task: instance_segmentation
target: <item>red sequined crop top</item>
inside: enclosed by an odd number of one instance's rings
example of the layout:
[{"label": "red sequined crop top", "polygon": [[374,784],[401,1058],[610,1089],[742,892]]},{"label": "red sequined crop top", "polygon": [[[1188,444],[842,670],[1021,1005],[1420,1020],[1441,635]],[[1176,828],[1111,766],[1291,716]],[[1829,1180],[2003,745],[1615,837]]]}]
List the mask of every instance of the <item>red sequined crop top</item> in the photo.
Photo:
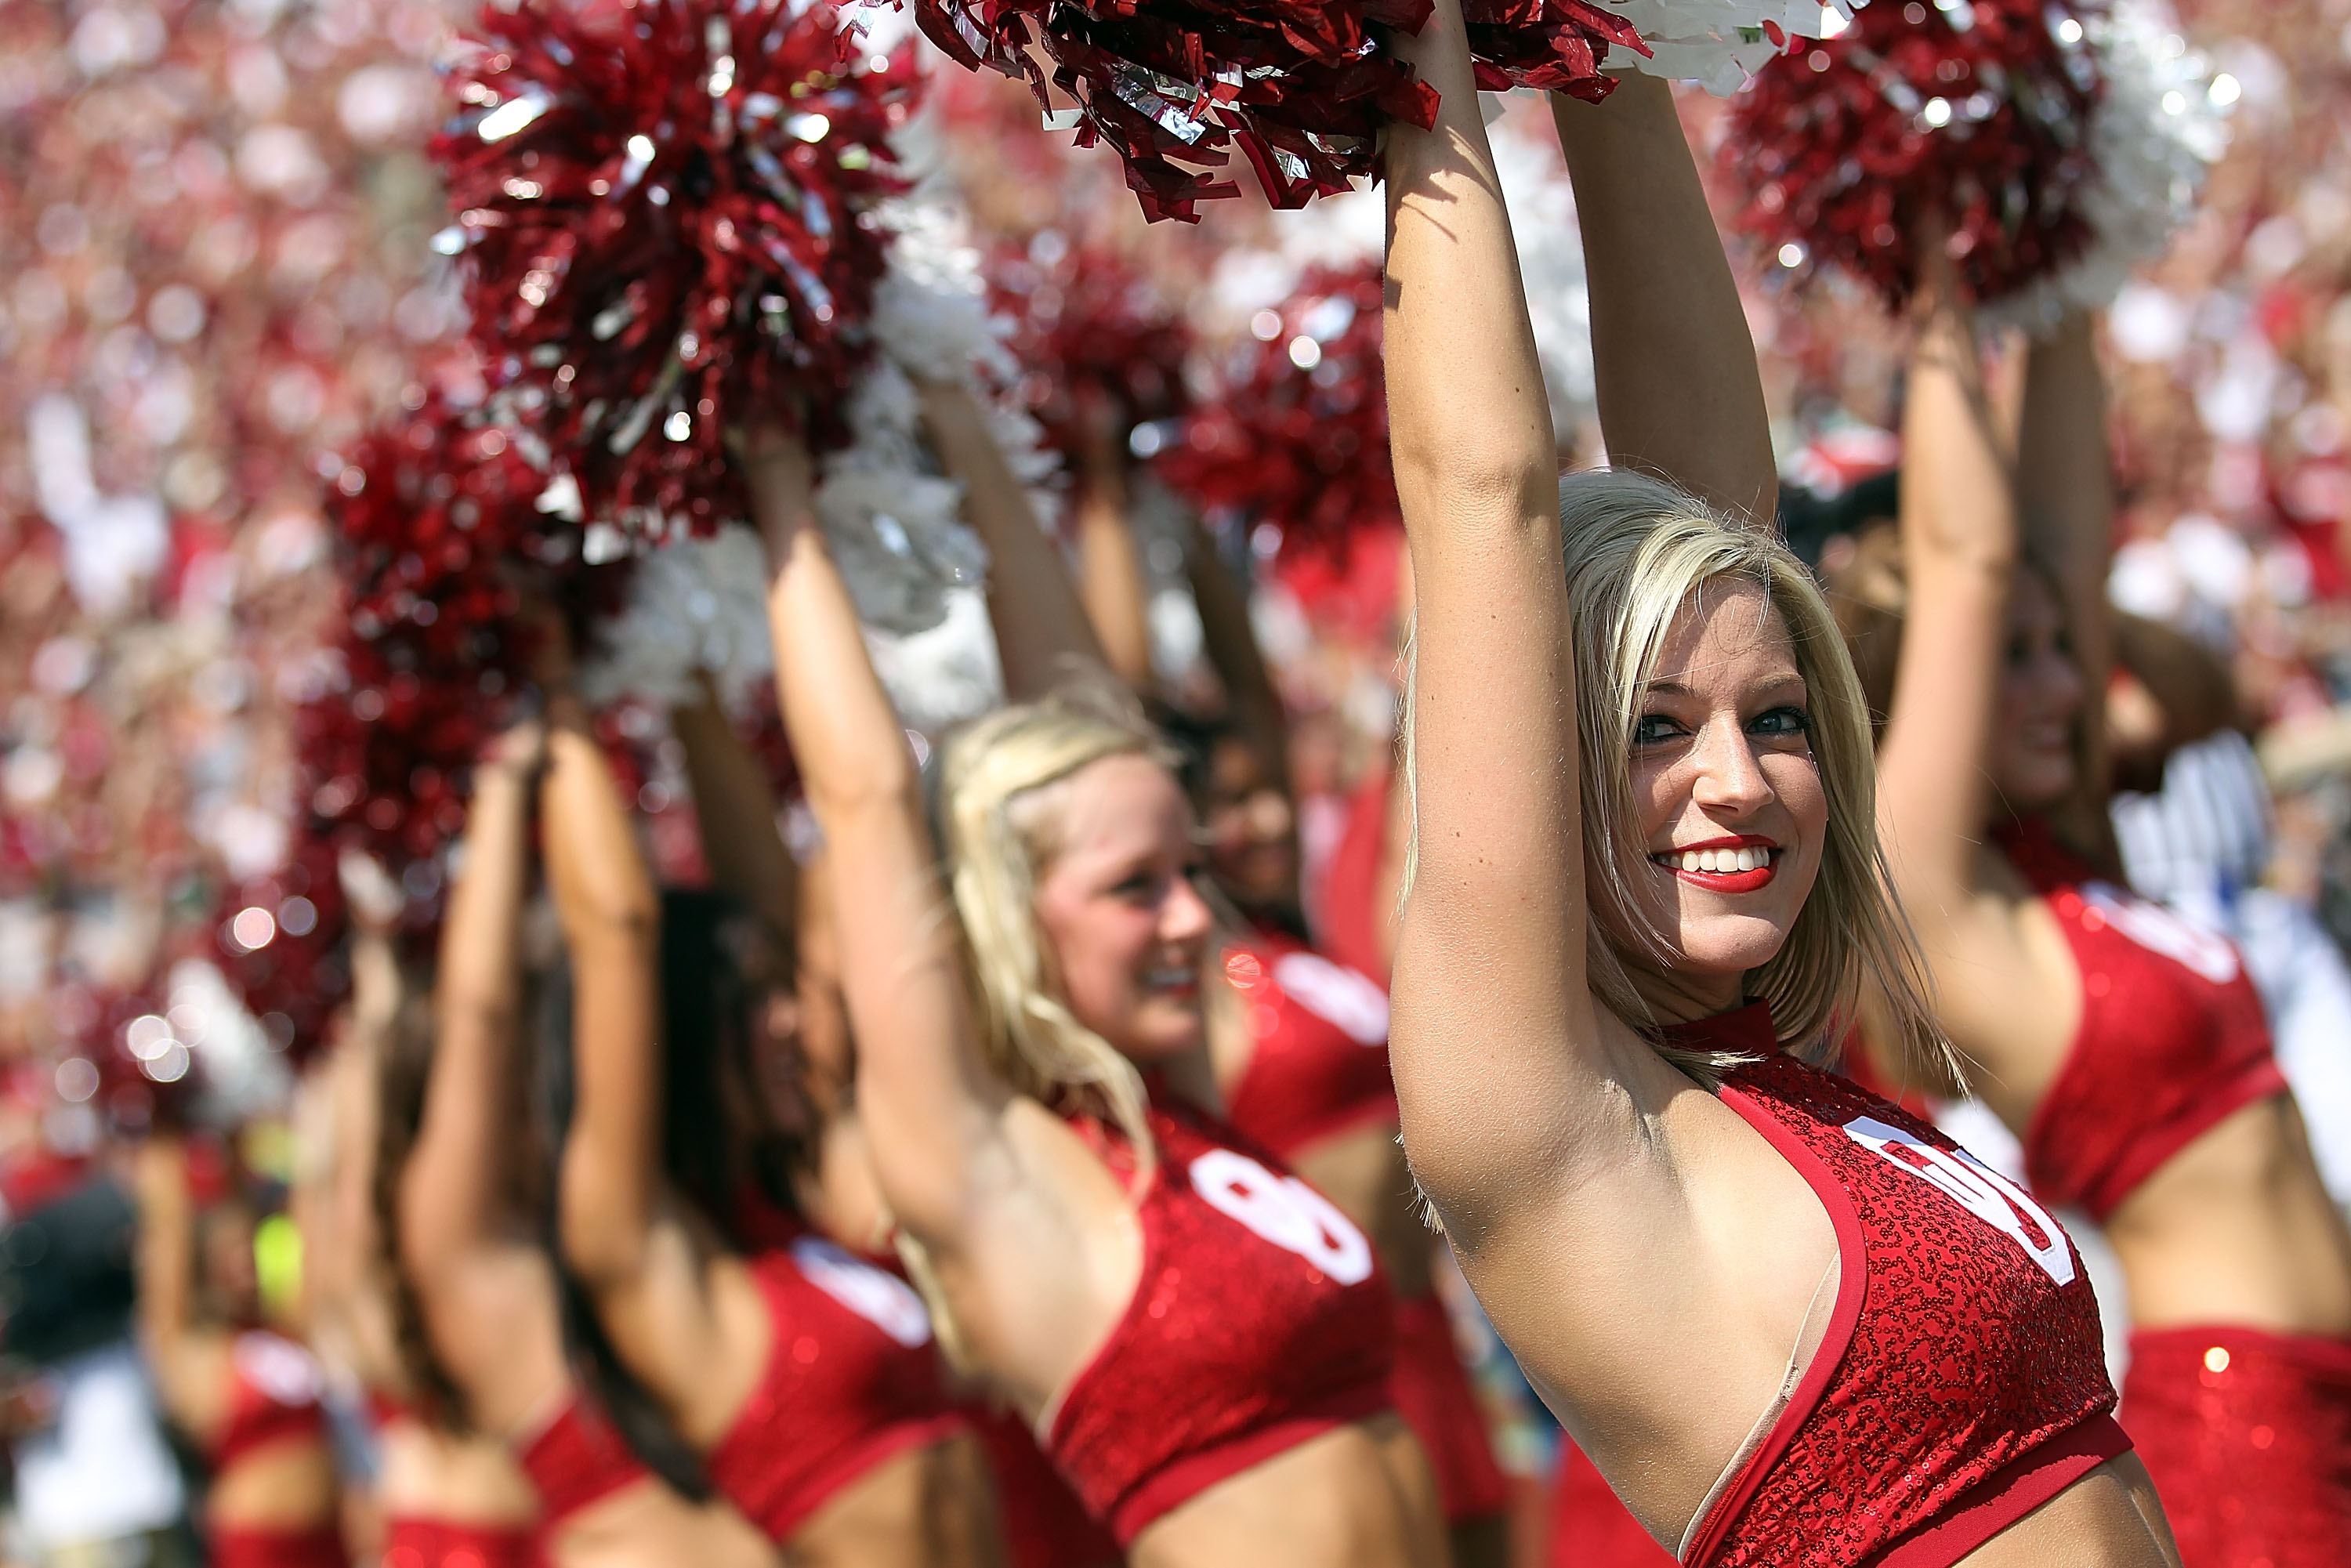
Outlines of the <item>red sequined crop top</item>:
[{"label": "red sequined crop top", "polygon": [[212,1444],[206,1458],[214,1474],[225,1471],[240,1458],[273,1443],[302,1437],[324,1442],[327,1431],[320,1372],[308,1350],[271,1332],[252,1331],[238,1334],[231,1345],[231,1404],[228,1417]]},{"label": "red sequined crop top", "polygon": [[727,1433],[705,1456],[715,1487],[772,1541],[781,1545],[835,1492],[887,1458],[962,1431],[968,1424],[949,1400],[927,1313],[909,1285],[818,1238],[807,1235],[747,1260],[768,1310],[773,1333],[765,1372]]},{"label": "red sequined crop top", "polygon": [[2032,1190],[2053,1203],[2078,1206],[2102,1222],[2141,1183],[2198,1136],[2244,1105],[2286,1092],[2259,996],[2233,946],[2104,879],[2057,842],[2044,823],[2030,820],[2001,828],[1995,841],[2054,915],[2074,954],[2082,981],[2082,1016],[2071,1054],[2035,1113],[2022,1141]]},{"label": "red sequined crop top", "polygon": [[1223,965],[1255,1043],[1248,1066],[1230,1093],[1226,1114],[1231,1126],[1286,1161],[1314,1142],[1368,1124],[1395,1124],[1399,1112],[1387,1062],[1388,1002],[1384,990],[1363,975],[1330,961],[1285,936],[1262,931],[1228,953]]},{"label": "red sequined crop top", "polygon": [[1669,1031],[1677,1043],[1753,1054],[1726,1078],[1719,1095],[1804,1177],[1832,1218],[1839,1247],[1839,1286],[1828,1331],[1784,1410],[1689,1532],[1688,1568],[1947,1568],[2130,1445],[2111,1415],[2116,1400],[2105,1368],[2097,1302],[2070,1239],[2032,1198],[1928,1125],[1847,1081],[1809,1067],[1780,1051],[1766,1007],[1761,1004]]},{"label": "red sequined crop top", "polygon": [[[1159,1162],[1140,1203],[1144,1268],[1125,1314],[1061,1396],[1044,1446],[1085,1503],[1126,1546],[1154,1521],[1213,1485],[1328,1431],[1388,1409],[1394,1330],[1390,1293],[1368,1239],[1332,1204],[1239,1138],[1187,1106],[1154,1096],[1149,1124]],[[1077,1124],[1121,1175],[1134,1171],[1133,1153],[1113,1132],[1083,1120]]]},{"label": "red sequined crop top", "polygon": [[607,1497],[651,1476],[608,1418],[572,1390],[528,1438],[517,1442],[514,1450],[517,1465],[531,1482],[541,1501],[541,1529],[550,1531]]}]

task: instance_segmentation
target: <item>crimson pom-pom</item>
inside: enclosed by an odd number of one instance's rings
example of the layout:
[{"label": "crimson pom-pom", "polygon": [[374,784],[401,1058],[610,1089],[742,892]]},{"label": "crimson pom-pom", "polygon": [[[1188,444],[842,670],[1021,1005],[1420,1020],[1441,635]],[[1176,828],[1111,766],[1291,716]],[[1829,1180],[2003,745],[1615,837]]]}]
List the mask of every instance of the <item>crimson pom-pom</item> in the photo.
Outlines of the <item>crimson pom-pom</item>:
[{"label": "crimson pom-pom", "polygon": [[1311,268],[1279,311],[1262,311],[1219,381],[1216,395],[1185,420],[1178,438],[1154,460],[1162,479],[1206,512],[1280,528],[1285,549],[1339,550],[1360,531],[1401,526],[1401,513],[1389,451],[1389,429],[1381,359],[1383,272],[1374,261],[1348,269]]},{"label": "crimson pom-pom", "polygon": [[333,1013],[350,995],[351,976],[344,938],[350,925],[349,908],[338,873],[336,850],[315,834],[302,839],[287,864],[268,876],[225,888],[214,909],[215,961],[225,981],[261,1024],[272,1046],[300,1058],[320,1046]]},{"label": "crimson pom-pom", "polygon": [[1594,103],[1606,97],[1615,85],[1600,68],[1612,47],[1622,47],[1646,57],[1651,53],[1630,21],[1585,0],[1465,0],[1464,17],[1478,86],[1483,90],[1504,91],[1515,87],[1561,92]]},{"label": "crimson pom-pom", "polygon": [[574,531],[538,504],[549,483],[506,430],[433,394],[415,412],[366,439],[335,482],[327,505],[346,602],[342,688],[305,705],[296,713],[297,744],[313,813],[326,837],[361,847],[393,869],[433,857],[463,825],[464,780],[474,758],[507,721],[535,650],[535,630],[525,619],[519,574],[580,576]]},{"label": "crimson pom-pom", "polygon": [[[1238,145],[1273,205],[1294,208],[1375,172],[1374,138],[1388,120],[1433,125],[1437,95],[1366,31],[1369,23],[1416,34],[1430,16],[1431,0],[1291,0],[1275,8],[1228,0],[1164,0],[1146,8],[1121,0],[914,0],[918,24],[932,42],[966,68],[987,68],[1029,84],[1050,116],[1048,82],[1072,99],[1077,144],[1108,143],[1122,159],[1126,181],[1147,218],[1197,221],[1197,201],[1237,195],[1238,185],[1217,175]],[[1038,50],[1053,62],[1050,76]]]},{"label": "crimson pom-pom", "polygon": [[1007,343],[1023,371],[1015,394],[1055,449],[1072,455],[1083,450],[1092,404],[1100,403],[1113,438],[1123,443],[1136,425],[1180,417],[1189,407],[1184,368],[1193,348],[1193,334],[1182,312],[1158,287],[1108,249],[1070,247],[1057,231],[1048,230],[1023,249],[1001,256],[989,271],[991,303],[1013,326]]},{"label": "crimson pom-pom", "polygon": [[705,533],[747,505],[723,442],[727,429],[756,415],[800,416],[812,446],[844,444],[843,392],[869,350],[862,334],[887,242],[871,209],[904,184],[892,171],[889,132],[904,119],[915,78],[910,58],[863,60],[831,0],[644,0],[579,9],[559,0],[525,0],[510,11],[490,3],[454,77],[465,112],[433,143],[457,221],[441,244],[461,256],[475,337],[494,361],[498,381],[577,470],[589,516],[658,538],[678,525]]},{"label": "crimson pom-pom", "polygon": [[[1346,190],[1357,176],[1376,175],[1375,136],[1388,120],[1432,126],[1438,95],[1383,46],[1375,28],[1416,35],[1431,13],[1430,0],[1295,0],[1273,8],[1239,0],[915,0],[916,19],[926,36],[958,64],[1027,80],[1050,120],[1056,120],[1047,84],[1071,97],[1078,145],[1111,144],[1147,218],[1197,221],[1197,201],[1237,195],[1237,184],[1216,176],[1238,146],[1271,204],[1285,209]],[[1647,52],[1631,24],[1587,0],[1469,0],[1465,12],[1479,87],[1498,90],[1519,85],[1563,91],[1597,102],[1614,88],[1600,68],[1613,46]]]},{"label": "crimson pom-pom", "polygon": [[2089,147],[2089,121],[2104,85],[2077,17],[2098,0],[1967,0],[1932,5],[1882,0],[1859,13],[1844,35],[1772,59],[1732,106],[1722,152],[1725,168],[1748,193],[1741,226],[1799,265],[1834,264],[1900,308],[1917,282],[1917,226],[1932,214],[1951,225],[1950,249],[1961,285],[1978,300],[1998,299],[2072,260],[2093,238],[2082,202],[2100,176]]}]

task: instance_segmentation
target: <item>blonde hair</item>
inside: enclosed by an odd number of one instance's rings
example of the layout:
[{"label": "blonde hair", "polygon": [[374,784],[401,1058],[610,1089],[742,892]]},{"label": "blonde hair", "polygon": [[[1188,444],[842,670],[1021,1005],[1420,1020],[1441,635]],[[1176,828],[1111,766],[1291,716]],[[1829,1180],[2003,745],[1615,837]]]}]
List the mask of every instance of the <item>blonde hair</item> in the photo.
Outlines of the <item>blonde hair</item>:
[{"label": "blonde hair", "polygon": [[1738,1063],[1736,1054],[1670,1047],[1632,978],[1635,967],[1670,968],[1679,958],[1672,937],[1643,915],[1629,873],[1646,855],[1626,764],[1647,691],[1677,615],[1718,582],[1760,589],[1785,625],[1810,698],[1811,747],[1829,807],[1819,877],[1779,952],[1748,977],[1749,994],[1767,1000],[1782,1047],[1816,1062],[1834,1055],[1837,1031],[1855,1019],[1866,986],[1874,994],[1873,1020],[1893,1032],[1886,1043],[1958,1069],[1925,1004],[1923,971],[1876,836],[1873,738],[1866,704],[1833,612],[1806,569],[1771,533],[1726,518],[1669,484],[1629,471],[1605,470],[1571,475],[1560,484],[1564,575],[1574,659],[1585,883],[1593,916],[1587,923],[1587,983],[1604,1007],[1651,1038],[1665,1057],[1708,1082]]},{"label": "blonde hair", "polygon": [[1173,768],[1173,758],[1141,714],[1105,693],[1081,688],[990,713],[950,736],[941,756],[938,803],[942,837],[981,1022],[982,1050],[991,1068],[1015,1090],[1058,1109],[1076,1105],[1106,1113],[1134,1148],[1144,1176],[1155,1161],[1142,1074],[1113,1045],[1080,1021],[1056,994],[1033,906],[1040,874],[1061,847],[1057,834],[1068,779],[1097,760],[1136,755]]}]

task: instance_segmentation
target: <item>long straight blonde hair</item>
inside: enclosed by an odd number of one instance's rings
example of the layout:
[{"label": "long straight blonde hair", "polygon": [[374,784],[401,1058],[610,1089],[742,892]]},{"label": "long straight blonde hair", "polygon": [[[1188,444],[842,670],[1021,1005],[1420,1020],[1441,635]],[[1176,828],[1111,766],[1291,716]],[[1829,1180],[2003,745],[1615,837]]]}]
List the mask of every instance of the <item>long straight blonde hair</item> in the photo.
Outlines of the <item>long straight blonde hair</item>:
[{"label": "long straight blonde hair", "polygon": [[1585,884],[1592,907],[1587,925],[1587,983],[1604,1007],[1654,1040],[1661,1053],[1708,1082],[1738,1063],[1736,1055],[1670,1047],[1633,978],[1635,969],[1669,970],[1682,961],[1672,936],[1644,915],[1631,879],[1646,853],[1626,766],[1646,697],[1677,616],[1716,584],[1758,588],[1786,626],[1810,701],[1811,747],[1829,810],[1818,879],[1778,954],[1747,977],[1748,995],[1768,1001],[1782,1046],[1815,1062],[1830,1059],[1868,992],[1874,1022],[1907,1061],[1931,1060],[1956,1075],[1957,1064],[1926,1006],[1924,972],[1876,836],[1874,753],[1867,705],[1829,605],[1803,565],[1770,532],[1727,518],[1670,485],[1631,471],[1602,470],[1568,476],[1560,486],[1564,574],[1574,658]]},{"label": "long straight blonde hair", "polygon": [[1092,763],[1113,757],[1142,756],[1173,768],[1173,757],[1140,714],[1106,694],[1081,687],[986,715],[951,736],[941,753],[937,802],[954,903],[963,929],[987,1061],[1012,1088],[1056,1109],[1085,1108],[1106,1113],[1130,1143],[1144,1174],[1156,1160],[1146,1113],[1147,1095],[1140,1071],[1113,1045],[1075,1018],[1061,997],[1033,909],[1040,873],[1061,846],[1057,834],[1068,780]]}]

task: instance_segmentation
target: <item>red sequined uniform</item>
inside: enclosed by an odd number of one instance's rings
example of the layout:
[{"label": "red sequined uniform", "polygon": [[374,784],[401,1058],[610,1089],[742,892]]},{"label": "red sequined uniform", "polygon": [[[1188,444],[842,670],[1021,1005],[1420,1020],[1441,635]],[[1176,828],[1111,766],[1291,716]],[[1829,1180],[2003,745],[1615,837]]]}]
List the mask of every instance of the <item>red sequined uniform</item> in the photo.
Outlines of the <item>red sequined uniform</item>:
[{"label": "red sequined uniform", "polygon": [[[1389,1410],[1394,1333],[1389,1292],[1368,1240],[1335,1207],[1231,1133],[1185,1106],[1155,1097],[1149,1118],[1159,1162],[1139,1207],[1144,1252],[1142,1273],[1124,1316],[1062,1396],[1044,1446],[1081,1498],[1126,1545],[1154,1521],[1218,1482],[1337,1427]],[[1088,1120],[1078,1124],[1117,1172],[1134,1171],[1133,1153],[1113,1131]]]},{"label": "red sequined uniform", "polygon": [[[212,1445],[206,1460],[214,1478],[225,1475],[238,1461],[269,1447],[287,1442],[328,1443],[328,1431],[317,1364],[303,1348],[274,1333],[249,1332],[238,1335],[231,1348],[231,1406],[228,1417]],[[309,1529],[249,1528],[208,1524],[205,1533],[209,1558],[214,1568],[343,1568],[348,1562],[338,1521],[331,1520]]]},{"label": "red sequined uniform", "polygon": [[1685,1561],[1696,1568],[1945,1568],[2131,1445],[2111,1416],[2116,1397],[2105,1372],[2096,1301],[2070,1239],[2032,1199],[1925,1124],[1844,1080],[1806,1066],[1779,1051],[1766,1007],[1757,1004],[1676,1031],[1683,1043],[1752,1052],[1756,1060],[1728,1075],[1719,1095],[1805,1177],[1833,1219],[1840,1250],[1840,1282],[1827,1333],[1780,1419],[1694,1532]]},{"label": "red sequined uniform", "polygon": [[584,1403],[575,1389],[528,1438],[517,1441],[514,1458],[541,1499],[541,1533],[551,1536],[571,1519],[607,1498],[650,1478],[651,1474],[601,1412]]},{"label": "red sequined uniform", "polygon": [[[1232,1127],[1287,1162],[1315,1143],[1368,1127],[1395,1131],[1399,1115],[1388,1062],[1388,1003],[1384,989],[1355,970],[1337,965],[1280,933],[1260,930],[1226,956],[1225,968],[1243,1008],[1254,1044],[1248,1067],[1232,1092],[1227,1115]],[[1446,1517],[1454,1523],[1495,1517],[1509,1507],[1508,1487],[1442,1304],[1429,1296],[1396,1301],[1396,1360],[1392,1392],[1396,1408],[1418,1436],[1435,1468]]]},{"label": "red sequined uniform", "polygon": [[765,1372],[731,1428],[705,1457],[713,1485],[773,1541],[782,1544],[838,1490],[903,1451],[946,1439],[968,1425],[948,1398],[926,1312],[904,1282],[814,1237],[801,1236],[788,1247],[758,1254],[748,1265],[768,1305],[774,1333]]},{"label": "red sequined uniform", "polygon": [[[2034,1191],[2103,1219],[2149,1176],[2212,1126],[2246,1105],[2286,1092],[2258,994],[2231,946],[2114,885],[2057,844],[2043,823],[2032,820],[2002,829],[1998,842],[2058,921],[2082,975],[2083,1019],[2066,1063],[2035,1113],[2023,1142]],[[2161,1497],[2188,1568],[2310,1568],[2351,1563],[2351,1343],[2215,1324],[2133,1333],[2122,1416]]]},{"label": "red sequined uniform", "polygon": [[1114,1568],[1123,1560],[1120,1544],[1104,1525],[1095,1520],[1038,1445],[1032,1431],[1017,1413],[990,1406],[973,1411],[973,1422],[987,1452],[997,1488],[1003,1533],[1012,1568]]},{"label": "red sequined uniform", "polygon": [[[392,1515],[385,1520],[381,1568],[535,1568],[540,1560],[538,1547],[539,1537],[536,1526],[494,1526],[418,1516]],[[371,1389],[368,1395],[368,1406],[379,1435],[398,1421],[415,1419],[406,1408],[388,1396]]]},{"label": "red sequined uniform", "polygon": [[542,1562],[537,1531],[529,1529],[502,1529],[418,1518],[393,1518],[387,1521],[380,1568],[538,1568]]}]

